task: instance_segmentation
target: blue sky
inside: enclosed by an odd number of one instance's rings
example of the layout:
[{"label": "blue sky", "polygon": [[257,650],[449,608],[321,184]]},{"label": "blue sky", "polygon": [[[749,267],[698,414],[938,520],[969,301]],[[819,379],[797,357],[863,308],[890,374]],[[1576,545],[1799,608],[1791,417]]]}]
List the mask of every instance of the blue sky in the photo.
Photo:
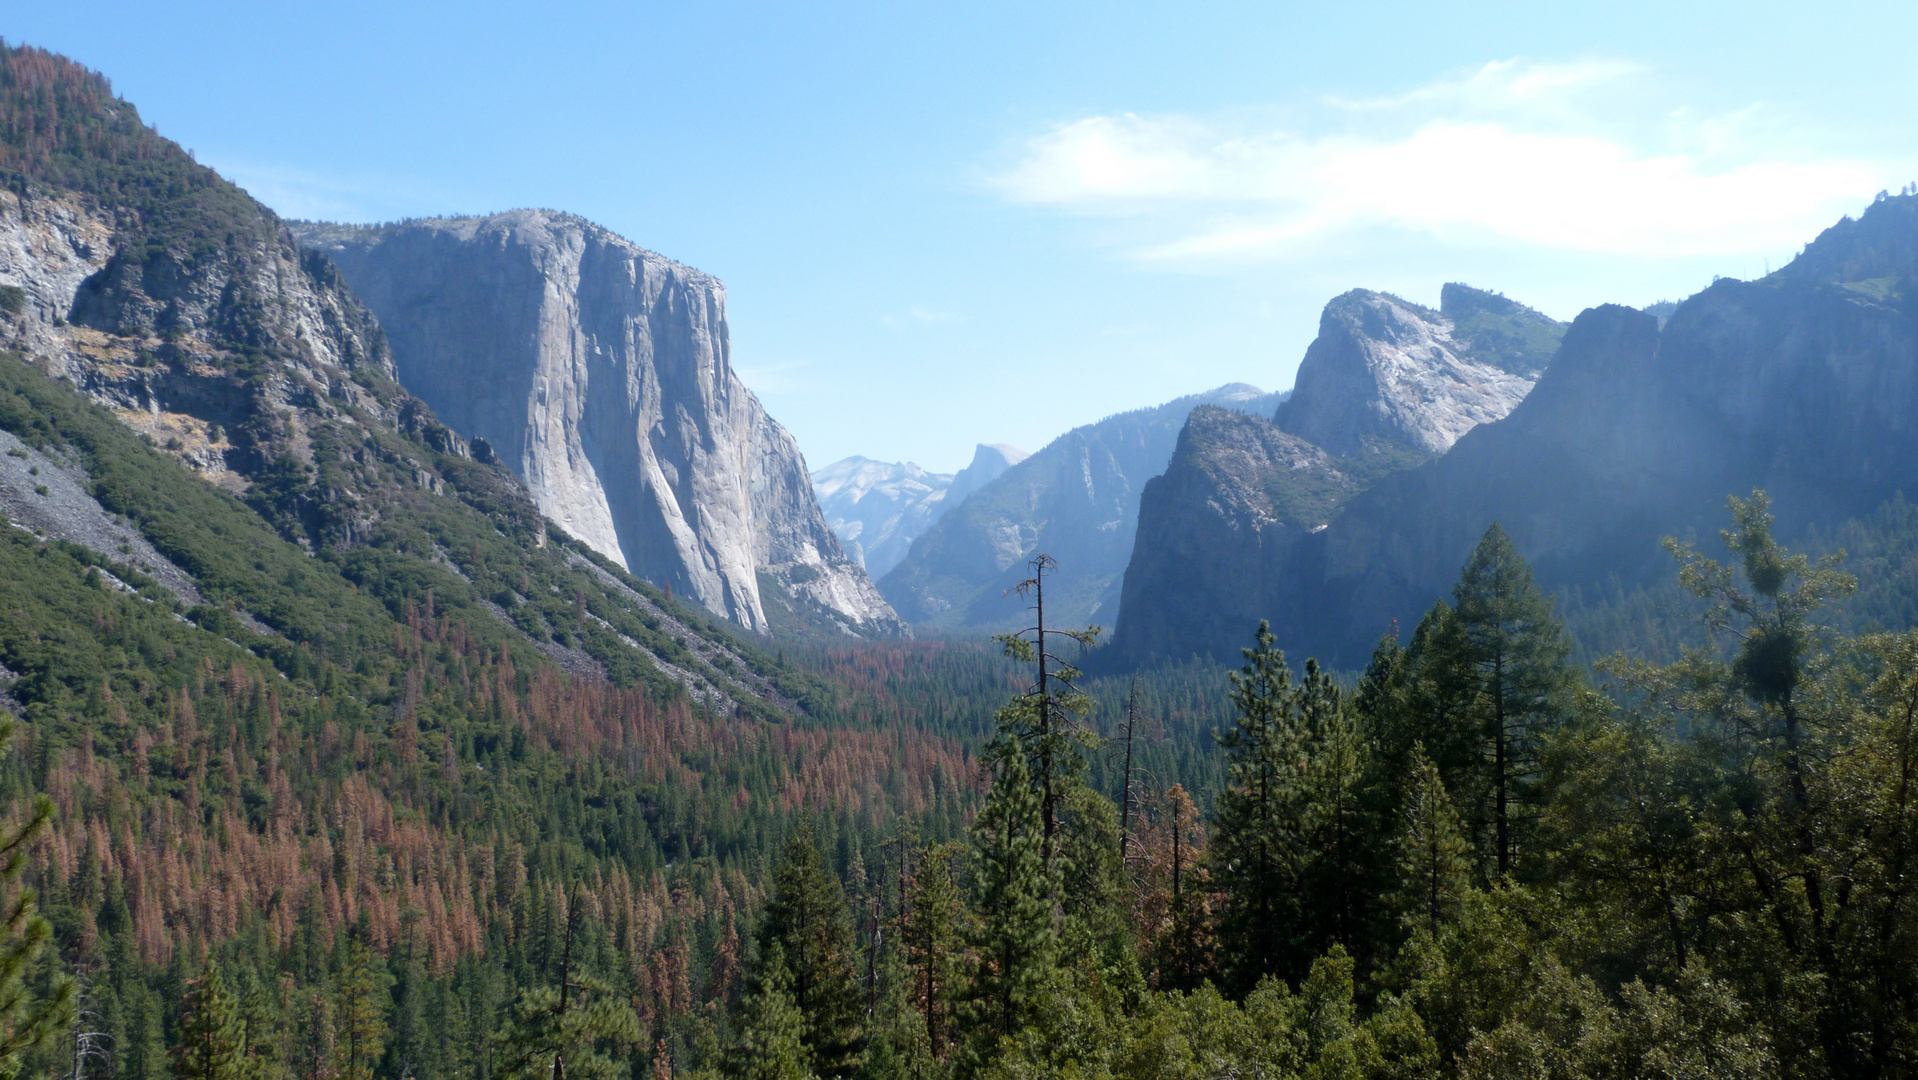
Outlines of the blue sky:
[{"label": "blue sky", "polygon": [[1778,266],[1829,222],[1918,175],[1918,5],[1776,4],[808,4],[174,4],[14,0],[0,11],[0,35],[62,52],[105,72],[151,123],[284,214],[361,221],[539,205],[574,211],[727,281],[736,366],[817,467],[854,453],[952,471],[981,440],[1036,447],[1076,424],[1231,381],[1287,387],[1326,299],[1358,285],[1432,304],[1448,279],[1499,290],[1563,319],[1600,302],[1643,304]]}]

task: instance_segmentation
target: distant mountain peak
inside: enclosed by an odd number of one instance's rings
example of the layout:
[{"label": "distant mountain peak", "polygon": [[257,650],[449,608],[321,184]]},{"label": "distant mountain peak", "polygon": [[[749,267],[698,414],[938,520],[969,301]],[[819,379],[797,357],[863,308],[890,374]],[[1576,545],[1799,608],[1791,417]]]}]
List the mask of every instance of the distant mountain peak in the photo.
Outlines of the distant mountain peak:
[{"label": "distant mountain peak", "polygon": [[851,557],[860,562],[874,578],[882,577],[905,557],[913,540],[927,531],[938,518],[974,492],[1029,456],[1025,451],[1006,443],[979,443],[971,463],[957,474],[932,474],[912,462],[890,463],[854,455],[813,472],[812,485],[828,523]]}]

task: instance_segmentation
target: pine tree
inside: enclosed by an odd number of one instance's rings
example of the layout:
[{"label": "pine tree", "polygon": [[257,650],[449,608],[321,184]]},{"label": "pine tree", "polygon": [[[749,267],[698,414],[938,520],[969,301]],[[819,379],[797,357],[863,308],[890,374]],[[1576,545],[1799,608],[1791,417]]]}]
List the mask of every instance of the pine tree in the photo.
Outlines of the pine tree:
[{"label": "pine tree", "polygon": [[337,1029],[333,998],[321,989],[301,990],[293,1002],[295,1026],[291,1061],[296,1075],[302,1080],[333,1080],[333,1070],[337,1057]]},{"label": "pine tree", "polygon": [[1501,877],[1513,871],[1527,829],[1538,743],[1543,731],[1564,719],[1574,674],[1565,661],[1571,649],[1550,602],[1535,585],[1530,569],[1503,528],[1494,522],[1476,546],[1455,589],[1455,610],[1444,631],[1441,664],[1449,670],[1440,674],[1454,700],[1462,702],[1467,737],[1475,737],[1480,751],[1474,770],[1495,873]]},{"label": "pine tree", "polygon": [[953,876],[953,863],[959,851],[956,845],[939,845],[925,850],[912,877],[909,905],[904,929],[906,949],[914,972],[915,992],[923,1015],[927,1052],[936,1060],[943,1059],[948,1047],[951,1009],[960,989],[963,901]]},{"label": "pine tree", "polygon": [[865,1002],[856,973],[857,950],[848,906],[839,882],[827,872],[811,825],[802,827],[787,845],[757,937],[762,958],[778,948],[792,980],[791,996],[804,1021],[802,1039],[811,1069],[824,1079],[847,1077],[857,1070],[863,1047]]},{"label": "pine tree", "polygon": [[333,1012],[337,1022],[334,1073],[338,1080],[370,1080],[382,1053],[386,1031],[385,1014],[388,995],[384,965],[357,935],[350,946],[346,967],[339,974],[335,988]]},{"label": "pine tree", "polygon": [[1454,917],[1465,890],[1469,888],[1469,846],[1460,833],[1458,817],[1438,771],[1419,745],[1414,747],[1409,785],[1395,841],[1398,884],[1393,900],[1404,926],[1423,928],[1434,935],[1440,926]]},{"label": "pine tree", "polygon": [[1022,1030],[1042,1003],[1039,995],[1057,962],[1058,935],[1050,896],[1055,893],[1044,861],[1040,794],[1030,785],[1026,754],[1016,735],[1011,735],[993,762],[993,786],[973,827],[975,911],[980,921],[976,966],[969,994],[969,1026],[984,1044]]},{"label": "pine tree", "polygon": [[562,986],[543,986],[523,991],[512,1010],[509,1022],[498,1038],[501,1075],[529,1080],[617,1080],[630,1072],[623,1055],[643,1039],[639,1021],[631,1006],[601,980],[573,972]]},{"label": "pine tree", "polygon": [[245,1047],[246,1036],[238,1005],[226,984],[218,961],[209,959],[206,970],[193,985],[184,1004],[180,1040],[173,1050],[172,1074],[178,1080],[251,1080],[253,1074]]},{"label": "pine tree", "polygon": [[1296,693],[1304,740],[1304,773],[1298,796],[1301,804],[1294,814],[1301,822],[1303,836],[1298,885],[1301,911],[1299,962],[1306,962],[1335,945],[1355,949],[1365,920],[1367,898],[1376,894],[1373,887],[1375,831],[1365,795],[1368,779],[1368,754],[1342,692],[1314,660],[1307,660],[1305,676]]},{"label": "pine tree", "polygon": [[1254,648],[1243,649],[1246,664],[1231,676],[1236,715],[1233,729],[1218,738],[1226,756],[1227,783],[1215,803],[1216,826],[1209,854],[1213,879],[1222,892],[1219,925],[1220,947],[1231,983],[1247,992],[1263,977],[1277,973],[1287,950],[1287,930],[1295,919],[1290,886],[1296,868],[1297,822],[1290,817],[1302,762],[1291,674],[1266,622],[1260,622]]},{"label": "pine tree", "polygon": [[638,1018],[630,1004],[613,993],[609,985],[581,972],[575,952],[582,915],[576,895],[568,907],[556,986],[543,986],[523,991],[506,1028],[498,1036],[501,1072],[506,1076],[535,1080],[615,1080],[631,1071],[624,1058],[643,1038]]},{"label": "pine tree", "polygon": [[[41,1047],[70,1024],[76,1009],[72,981],[57,978],[51,996],[38,997],[27,983],[53,931],[48,921],[39,913],[34,890],[20,886],[19,879],[27,863],[26,845],[49,826],[55,808],[47,795],[35,795],[26,822],[0,835],[0,888],[13,893],[5,908],[5,940],[0,945],[0,1080],[13,1080],[23,1069],[23,1056]],[[11,749],[17,722],[0,709],[0,749]]]},{"label": "pine tree", "polygon": [[809,1066],[810,1055],[804,1044],[806,1021],[792,995],[792,976],[780,944],[775,940],[760,957],[755,976],[755,987],[743,998],[737,1017],[738,1037],[726,1052],[722,1071],[732,1080],[810,1080],[814,1075]]},{"label": "pine tree", "polygon": [[1030,577],[1016,584],[1014,591],[1033,600],[1034,625],[1017,632],[995,635],[1010,658],[1035,665],[1035,678],[1028,691],[999,711],[995,739],[1002,743],[1009,736],[1016,736],[1028,757],[1028,775],[1039,796],[1042,829],[1041,856],[1048,872],[1056,875],[1060,844],[1061,812],[1083,782],[1084,761],[1081,748],[1092,738],[1079,720],[1090,710],[1090,699],[1073,685],[1081,672],[1052,650],[1055,637],[1090,646],[1102,631],[1096,626],[1074,630],[1046,627],[1045,579],[1058,563],[1043,552],[1029,560]]}]

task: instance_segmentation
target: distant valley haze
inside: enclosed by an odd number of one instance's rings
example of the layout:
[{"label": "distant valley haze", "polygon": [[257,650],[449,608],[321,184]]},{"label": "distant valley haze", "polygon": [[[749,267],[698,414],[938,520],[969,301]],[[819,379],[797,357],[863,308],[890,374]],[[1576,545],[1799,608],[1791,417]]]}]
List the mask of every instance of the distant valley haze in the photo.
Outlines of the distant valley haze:
[{"label": "distant valley haze", "polygon": [[1693,294],[1719,276],[1754,279],[1784,264],[1823,227],[1918,176],[1910,133],[1918,128],[1918,15],[1898,6],[1760,4],[1740,11],[1634,3],[1546,16],[1530,5],[1292,7],[1253,4],[970,6],[962,12],[847,5],[355,5],[285,8],[23,1],[0,17],[4,38],[53,49],[108,74],[148,121],[287,218],[361,223],[540,206],[577,214],[726,284],[733,366],[816,469],[856,456],[955,474],[984,442],[1037,450],[1072,428],[1237,381],[1274,391],[1289,388],[1327,300],[1361,286],[1435,308],[1445,281],[1503,292],[1562,322],[1604,301],[1637,307]]}]

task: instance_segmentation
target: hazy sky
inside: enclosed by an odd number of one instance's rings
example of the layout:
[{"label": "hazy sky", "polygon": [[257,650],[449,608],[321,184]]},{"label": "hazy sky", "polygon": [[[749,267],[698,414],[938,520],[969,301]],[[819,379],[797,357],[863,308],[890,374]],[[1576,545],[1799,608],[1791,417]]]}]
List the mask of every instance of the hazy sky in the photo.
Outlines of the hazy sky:
[{"label": "hazy sky", "polygon": [[853,453],[952,471],[980,440],[1036,447],[1078,423],[1233,381],[1286,388],[1328,298],[1361,285],[1432,305],[1448,279],[1498,290],[1563,319],[1603,301],[1640,305],[1780,265],[1826,224],[1918,176],[1918,5],[1772,4],[1047,4],[191,4],[10,0],[0,12],[4,37],[57,50],[105,72],[150,122],[285,215],[360,221],[539,205],[573,211],[727,281],[735,365],[817,467]]}]

